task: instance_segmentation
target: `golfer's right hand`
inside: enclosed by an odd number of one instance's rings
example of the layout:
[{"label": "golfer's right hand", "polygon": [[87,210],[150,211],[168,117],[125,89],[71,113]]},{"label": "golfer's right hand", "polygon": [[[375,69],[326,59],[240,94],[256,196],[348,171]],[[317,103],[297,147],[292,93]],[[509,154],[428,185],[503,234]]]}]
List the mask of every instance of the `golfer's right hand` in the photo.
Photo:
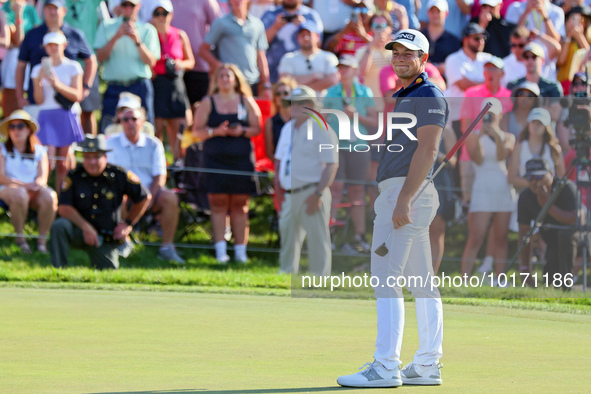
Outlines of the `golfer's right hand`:
[{"label": "golfer's right hand", "polygon": [[400,228],[407,224],[413,223],[410,218],[411,206],[411,201],[406,202],[399,200],[398,201],[392,215],[392,219],[394,230]]}]

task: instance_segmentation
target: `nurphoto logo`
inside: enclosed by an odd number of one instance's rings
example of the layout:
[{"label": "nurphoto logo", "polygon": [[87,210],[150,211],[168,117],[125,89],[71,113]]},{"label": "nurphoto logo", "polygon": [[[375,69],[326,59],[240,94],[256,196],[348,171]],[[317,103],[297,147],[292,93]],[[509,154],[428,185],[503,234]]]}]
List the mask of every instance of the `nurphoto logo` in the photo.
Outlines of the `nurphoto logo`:
[{"label": "nurphoto logo", "polygon": [[[334,109],[322,109],[318,111],[308,107],[303,107],[313,113],[304,112],[311,117],[307,123],[307,140],[313,140],[313,120],[319,125],[321,130],[329,131],[328,123],[322,114],[331,114],[336,117],[338,124],[338,128],[336,132],[340,141],[352,141],[352,135],[351,128],[353,129],[353,133],[357,140],[366,141],[381,141],[386,130],[386,141],[392,141],[394,130],[400,130],[412,141],[417,141],[417,139],[410,131],[417,123],[417,119],[415,115],[403,112],[388,112],[386,115],[386,124],[384,128],[384,112],[378,112],[378,126],[376,132],[372,134],[364,134],[359,129],[359,116],[357,112],[354,113],[352,122],[346,113],[340,110]],[[366,152],[374,148],[379,152],[383,146],[390,152],[394,153],[403,151],[403,146],[399,144],[356,144],[355,146],[346,148],[337,146],[330,144],[320,144],[319,150],[343,150],[361,152]],[[402,120],[407,120],[407,123],[398,123]]]}]

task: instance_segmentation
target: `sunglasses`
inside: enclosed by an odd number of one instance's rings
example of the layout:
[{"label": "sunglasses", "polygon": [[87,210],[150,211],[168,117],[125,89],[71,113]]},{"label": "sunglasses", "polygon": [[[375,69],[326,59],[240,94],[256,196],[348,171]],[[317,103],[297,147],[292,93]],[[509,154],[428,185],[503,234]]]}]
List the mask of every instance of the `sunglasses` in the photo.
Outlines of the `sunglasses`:
[{"label": "sunglasses", "polygon": [[587,85],[583,82],[578,81],[580,82],[575,82],[570,85],[573,87],[580,87],[585,86]]},{"label": "sunglasses", "polygon": [[282,97],[286,97],[290,95],[291,93],[290,91],[284,90],[279,90],[276,92],[276,96]]},{"label": "sunglasses", "polygon": [[528,178],[529,181],[534,180],[540,181],[541,180],[544,178],[545,174],[540,174],[542,175],[530,175]]},{"label": "sunglasses", "polygon": [[387,22],[383,22],[381,23],[372,23],[371,28],[375,30],[383,30],[387,28],[388,27],[388,23]]},{"label": "sunglasses", "polygon": [[20,130],[18,131],[25,129],[26,125],[25,123],[17,123],[15,124],[9,124],[8,127],[9,130]]},{"label": "sunglasses", "polygon": [[537,97],[534,93],[527,91],[519,91],[516,93],[516,97],[526,97],[533,98]]},{"label": "sunglasses", "polygon": [[527,60],[532,60],[532,59],[534,60],[539,56],[532,54],[528,55],[524,55],[524,59]]},{"label": "sunglasses", "polygon": [[527,45],[522,43],[518,44],[511,43],[510,46],[512,48],[519,48],[521,49],[525,47]]},{"label": "sunglasses", "polygon": [[121,121],[125,123],[129,122],[130,121],[137,122],[138,120],[138,118],[136,117],[125,117],[121,118]]},{"label": "sunglasses", "polygon": [[476,35],[471,38],[475,41],[486,41],[486,36],[482,35]]},{"label": "sunglasses", "polygon": [[169,12],[165,10],[161,11],[154,11],[153,14],[154,17],[158,17],[162,16],[167,17],[169,14]]},{"label": "sunglasses", "polygon": [[123,4],[122,2],[120,6],[124,8],[129,7],[135,7],[135,4],[134,4],[130,2],[124,2]]}]

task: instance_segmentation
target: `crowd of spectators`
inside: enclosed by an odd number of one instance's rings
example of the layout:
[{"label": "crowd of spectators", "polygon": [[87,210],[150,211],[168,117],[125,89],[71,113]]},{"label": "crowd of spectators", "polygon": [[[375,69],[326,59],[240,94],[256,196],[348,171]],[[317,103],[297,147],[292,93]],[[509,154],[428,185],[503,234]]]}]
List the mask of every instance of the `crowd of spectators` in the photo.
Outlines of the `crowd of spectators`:
[{"label": "crowd of spectators", "polygon": [[[543,157],[550,162],[553,176],[561,176],[565,170],[564,155],[571,150],[568,111],[560,106],[560,97],[587,92],[586,64],[591,61],[591,11],[584,0],[219,0],[8,0],[0,8],[2,108],[9,122],[0,126],[5,139],[0,158],[0,196],[16,214],[12,216],[21,250],[30,251],[21,235],[25,199],[34,208],[53,206],[53,215],[42,215],[51,223],[55,214],[54,192],[47,186],[47,174],[55,167],[57,193],[75,167],[72,145],[84,141],[84,134],[106,134],[109,148],[108,161],[133,171],[153,196],[147,210],[160,215],[162,230],[161,258],[182,262],[172,244],[178,220],[178,198],[164,187],[166,180],[165,148],[169,149],[175,161],[185,154],[180,137],[188,129],[203,147],[204,166],[216,171],[205,175],[217,261],[229,261],[225,236],[229,215],[237,262],[247,262],[249,197],[257,192],[255,169],[253,141],[263,132],[264,155],[274,162],[282,131],[291,119],[288,99],[297,85],[310,87],[331,108],[358,114],[361,133],[373,134],[378,126],[377,113],[391,111],[394,104],[389,98],[401,87],[391,65],[391,52],[383,47],[400,29],[420,29],[430,42],[428,76],[453,102],[441,149],[442,156],[473,120],[487,98],[499,99],[489,120],[478,127],[441,184],[439,219],[433,224],[434,265],[442,261],[444,222],[454,217],[455,199],[468,211],[469,236],[461,269],[470,275],[480,245],[489,231],[487,250],[501,272],[507,252],[507,231],[516,229],[517,194],[529,186],[524,164],[531,158]],[[345,189],[350,202],[369,199],[351,207],[354,239],[342,245],[352,251],[369,252],[365,221],[377,192],[373,183],[380,154],[373,152],[350,159],[345,148],[339,152],[338,180],[331,185],[333,221]],[[48,226],[40,222],[39,250],[44,250]],[[28,176],[23,179],[11,176],[14,165],[20,165]],[[15,134],[21,124],[30,137]],[[360,141],[345,141],[349,150]],[[270,101],[271,113],[261,112]]]}]

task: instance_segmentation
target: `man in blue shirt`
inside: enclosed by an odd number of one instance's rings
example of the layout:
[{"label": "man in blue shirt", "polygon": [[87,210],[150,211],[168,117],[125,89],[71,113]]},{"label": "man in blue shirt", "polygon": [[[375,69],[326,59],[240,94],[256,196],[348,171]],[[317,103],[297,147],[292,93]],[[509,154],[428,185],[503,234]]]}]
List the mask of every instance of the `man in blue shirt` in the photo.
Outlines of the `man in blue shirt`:
[{"label": "man in blue shirt", "polygon": [[266,12],[261,19],[265,27],[267,39],[269,46],[267,53],[268,64],[271,82],[275,83],[279,77],[278,68],[280,60],[286,53],[296,51],[299,47],[297,39],[298,28],[301,23],[305,22],[309,22],[316,25],[316,31],[323,32],[324,28],[320,15],[314,10],[302,5],[302,0],[284,0],[282,5]]},{"label": "man in blue shirt", "polygon": [[[442,384],[439,362],[442,352],[443,320],[441,299],[437,288],[432,288],[429,281],[433,274],[429,236],[429,226],[435,215],[439,204],[437,192],[431,182],[411,207],[411,202],[431,173],[438,151],[441,135],[449,114],[447,103],[441,90],[429,81],[425,69],[429,51],[428,39],[417,30],[407,29],[397,33],[394,39],[386,45],[386,49],[392,50],[392,65],[403,86],[394,96],[396,100],[395,115],[392,124],[409,124],[406,130],[394,130],[391,139],[386,141],[378,169],[379,195],[375,203],[376,218],[374,222],[372,251],[385,242],[389,253],[381,257],[373,251],[371,258],[371,275],[380,281],[372,280],[377,300],[377,335],[374,362],[361,372],[339,377],[337,381],[340,385],[354,387],[396,387],[403,384],[428,385]],[[403,285],[415,296],[419,337],[419,348],[412,362],[399,371],[404,319]]]}]

